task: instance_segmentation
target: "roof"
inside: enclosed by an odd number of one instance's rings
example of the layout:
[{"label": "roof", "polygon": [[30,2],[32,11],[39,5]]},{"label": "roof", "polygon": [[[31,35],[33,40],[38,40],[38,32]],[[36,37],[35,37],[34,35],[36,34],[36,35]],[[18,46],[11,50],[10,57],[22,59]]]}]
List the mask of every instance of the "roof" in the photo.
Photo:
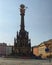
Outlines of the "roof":
[{"label": "roof", "polygon": [[7,46],[7,44],[5,43],[0,43],[0,46]]}]

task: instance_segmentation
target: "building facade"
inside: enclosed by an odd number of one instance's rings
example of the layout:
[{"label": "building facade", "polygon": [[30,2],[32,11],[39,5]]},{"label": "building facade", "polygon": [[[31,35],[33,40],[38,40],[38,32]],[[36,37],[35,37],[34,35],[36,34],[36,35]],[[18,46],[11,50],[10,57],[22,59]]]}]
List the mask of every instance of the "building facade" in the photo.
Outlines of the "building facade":
[{"label": "building facade", "polygon": [[13,46],[6,46],[6,56],[11,55],[12,54]]},{"label": "building facade", "polygon": [[20,30],[21,31],[17,32],[17,35],[15,39],[14,37],[14,53],[16,54],[25,55],[29,55],[31,52],[31,40],[29,39],[29,35],[27,34],[29,34],[25,29],[24,21],[25,11],[25,7],[22,3],[22,5],[20,5],[20,9],[21,21]]},{"label": "building facade", "polygon": [[7,47],[6,43],[0,43],[0,56],[5,56],[6,54],[6,45]]},{"label": "building facade", "polygon": [[39,56],[39,51],[38,46],[34,46],[33,45],[32,50],[33,55]]},{"label": "building facade", "polygon": [[33,46],[32,49],[33,54],[37,56],[42,56],[40,57],[45,58],[52,57],[52,39],[51,39],[47,41],[45,41],[36,46]]},{"label": "building facade", "polygon": [[[52,56],[52,40],[47,40],[49,41],[42,42],[38,47],[39,51],[39,55],[43,56],[42,57],[42,58],[46,58],[50,56]],[[46,51],[46,49],[47,49],[47,50]]]},{"label": "building facade", "polygon": [[44,43],[42,43],[38,46],[39,52],[39,56],[43,57],[41,58],[46,58],[47,55],[45,50],[46,48],[46,47]]}]

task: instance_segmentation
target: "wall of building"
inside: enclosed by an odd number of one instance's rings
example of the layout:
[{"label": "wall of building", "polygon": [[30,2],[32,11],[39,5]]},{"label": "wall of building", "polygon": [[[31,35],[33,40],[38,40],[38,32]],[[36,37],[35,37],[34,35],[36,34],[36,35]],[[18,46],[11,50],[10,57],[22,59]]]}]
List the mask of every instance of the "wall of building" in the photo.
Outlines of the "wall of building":
[{"label": "wall of building", "polygon": [[40,44],[42,45],[39,45],[38,50],[39,48],[39,55],[40,55],[45,58],[46,57],[46,53],[45,50],[46,46],[44,44]]},{"label": "wall of building", "polygon": [[0,43],[0,56],[5,56],[6,54],[6,46],[8,46],[4,43]]},{"label": "wall of building", "polygon": [[[37,56],[41,56],[42,58],[46,58],[51,55],[52,55],[52,40],[50,40],[40,43],[40,45],[34,46],[32,48],[33,54]],[[47,48],[47,44],[48,46],[49,51],[47,52],[44,50]]]},{"label": "wall of building", "polygon": [[12,52],[12,46],[6,46],[6,55],[10,55]]},{"label": "wall of building", "polygon": [[38,46],[34,46],[33,49],[33,54],[37,56],[39,55],[39,53]]},{"label": "wall of building", "polygon": [[[50,56],[50,53],[52,56],[52,41],[48,40],[50,41],[46,41],[40,44],[38,48],[39,50],[39,55],[43,56],[41,57],[44,58],[48,58],[46,57]],[[49,50],[47,53],[45,50],[47,47]],[[48,44],[48,48],[47,46]]]},{"label": "wall of building", "polygon": [[12,46],[7,46],[7,44],[5,43],[0,43],[0,56],[2,57],[3,56],[10,55],[12,52]]}]

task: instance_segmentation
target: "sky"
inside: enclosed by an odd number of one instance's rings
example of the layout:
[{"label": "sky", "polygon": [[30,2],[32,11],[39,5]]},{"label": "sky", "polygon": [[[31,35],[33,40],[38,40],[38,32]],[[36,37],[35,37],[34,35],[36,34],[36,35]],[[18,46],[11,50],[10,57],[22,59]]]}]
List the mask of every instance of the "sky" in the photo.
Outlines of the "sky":
[{"label": "sky", "polygon": [[23,4],[27,7],[26,11],[25,12],[25,18],[24,16],[25,20],[25,27],[26,31],[30,32],[29,33],[29,37],[31,40],[31,46],[39,45],[41,42],[46,41],[50,39],[52,39],[52,0],[0,0],[0,43],[3,43],[4,42],[8,44],[9,45],[13,45],[14,43],[14,36],[15,38],[18,30],[19,33],[21,20],[20,11],[20,5]]}]

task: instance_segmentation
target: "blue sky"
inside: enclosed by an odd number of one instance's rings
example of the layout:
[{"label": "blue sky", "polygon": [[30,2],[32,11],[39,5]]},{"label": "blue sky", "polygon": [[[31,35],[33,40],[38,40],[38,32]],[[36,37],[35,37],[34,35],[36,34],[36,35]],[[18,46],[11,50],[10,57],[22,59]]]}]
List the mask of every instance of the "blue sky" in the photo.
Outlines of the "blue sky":
[{"label": "blue sky", "polygon": [[50,39],[52,39],[52,0],[0,0],[0,42],[7,42],[5,43],[13,45],[14,43],[14,37],[16,37],[17,30],[18,32],[20,29],[20,20],[21,22],[20,17],[20,11],[19,9],[20,7],[19,8],[20,4],[24,4],[24,5],[29,8],[26,9],[25,18],[25,28],[29,33],[29,37],[31,40],[31,45],[34,46],[32,45],[37,45],[44,41],[46,41]]}]

